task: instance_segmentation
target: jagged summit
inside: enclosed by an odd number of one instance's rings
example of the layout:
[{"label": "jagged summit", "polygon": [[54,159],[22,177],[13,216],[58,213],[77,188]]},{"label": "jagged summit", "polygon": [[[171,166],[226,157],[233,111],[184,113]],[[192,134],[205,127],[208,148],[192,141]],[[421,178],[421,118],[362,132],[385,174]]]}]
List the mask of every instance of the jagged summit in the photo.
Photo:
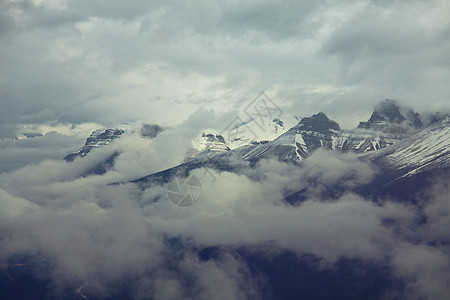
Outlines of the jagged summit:
[{"label": "jagged summit", "polygon": [[406,133],[415,132],[424,127],[421,116],[411,108],[400,106],[395,100],[387,99],[378,104],[375,108],[369,120],[365,122],[360,122],[357,128],[366,129],[371,129],[381,131],[385,133]]},{"label": "jagged summit", "polygon": [[201,153],[208,152],[225,152],[231,150],[227,144],[225,138],[221,135],[212,130],[204,131],[201,135],[192,141],[192,146],[188,150],[185,157],[185,161],[192,159]]},{"label": "jagged summit", "polygon": [[96,130],[86,139],[85,145],[75,152],[71,153],[64,157],[64,160],[69,162],[73,161],[77,157],[83,157],[89,153],[92,149],[104,146],[112,143],[116,139],[120,137],[125,131],[119,128],[114,128],[116,129]]},{"label": "jagged summit", "polygon": [[412,109],[408,109],[406,113],[406,118],[410,126],[412,126],[417,129],[420,129],[424,127],[424,125],[421,119],[421,118],[420,114],[416,112]]},{"label": "jagged summit", "polygon": [[[102,129],[98,129],[92,132],[90,136],[86,140],[85,144],[81,148],[76,151],[65,156],[64,160],[69,162],[73,161],[76,157],[83,157],[89,153],[92,149],[101,147],[106,146],[112,143],[126,133],[130,133],[134,132],[132,124],[128,123],[123,123],[113,128]],[[156,137],[163,129],[162,127],[156,124],[142,124],[139,130],[139,133],[142,138],[146,138],[151,139]]]},{"label": "jagged summit", "polygon": [[395,100],[387,99],[383,101],[376,106],[374,111],[369,121],[371,123],[379,123],[386,122],[400,124],[407,119],[401,114],[399,106]]},{"label": "jagged summit", "polygon": [[310,117],[306,117],[301,120],[296,127],[297,128],[306,131],[313,131],[318,132],[323,134],[327,134],[331,133],[331,130],[340,130],[340,127],[338,123],[328,118],[324,112],[320,112],[317,114],[313,115]]},{"label": "jagged summit", "polygon": [[276,118],[272,120],[271,124],[275,133],[279,133],[278,132],[285,129],[285,127],[284,123],[281,119],[277,118]]}]

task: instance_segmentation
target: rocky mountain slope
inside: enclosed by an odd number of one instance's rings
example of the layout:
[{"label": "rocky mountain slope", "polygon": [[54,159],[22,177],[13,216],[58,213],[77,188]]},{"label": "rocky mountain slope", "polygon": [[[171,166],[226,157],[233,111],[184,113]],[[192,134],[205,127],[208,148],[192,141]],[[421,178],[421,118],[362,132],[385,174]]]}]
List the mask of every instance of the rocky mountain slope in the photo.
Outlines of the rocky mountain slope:
[{"label": "rocky mountain slope", "polygon": [[85,145],[76,151],[65,156],[64,160],[69,162],[73,161],[76,157],[83,157],[89,153],[92,149],[102,147],[111,144],[114,140],[119,138],[125,131],[125,130],[117,128],[112,129],[108,129],[104,130],[100,129],[93,132],[86,140]]},{"label": "rocky mountain slope", "polygon": [[[86,140],[84,145],[76,151],[71,153],[64,157],[64,160],[69,162],[73,161],[76,157],[83,157],[96,148],[101,148],[107,146],[111,144],[116,140],[120,138],[124,134],[131,133],[135,131],[132,124],[128,123],[123,123],[118,126],[113,128],[95,130]],[[143,138],[147,138],[151,139],[156,137],[161,131],[163,131],[162,127],[156,124],[142,124],[139,129],[139,135]]]},{"label": "rocky mountain slope", "polygon": [[405,172],[404,176],[408,176],[436,168],[445,168],[450,167],[450,115],[442,120],[427,128],[420,132],[409,137],[390,147],[374,153],[367,155],[373,162],[382,167],[390,169],[397,169]]}]

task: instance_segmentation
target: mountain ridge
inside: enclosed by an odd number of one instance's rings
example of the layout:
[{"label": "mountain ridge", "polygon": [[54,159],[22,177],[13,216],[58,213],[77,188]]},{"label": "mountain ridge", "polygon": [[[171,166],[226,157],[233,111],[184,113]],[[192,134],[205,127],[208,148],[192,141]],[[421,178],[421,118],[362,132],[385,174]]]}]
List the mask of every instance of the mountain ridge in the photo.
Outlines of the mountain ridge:
[{"label": "mountain ridge", "polygon": [[[205,130],[197,140],[197,148],[186,156],[184,163],[174,167],[131,181],[142,183],[153,178],[172,176],[180,172],[185,173],[197,168],[206,167],[212,168],[222,171],[229,171],[238,172],[233,162],[241,161],[241,164],[253,165],[262,159],[275,159],[299,164],[318,149],[323,149],[345,153],[349,152],[369,157],[371,162],[387,170],[388,162],[395,162],[393,151],[395,145],[405,145],[400,143],[405,140],[426,140],[426,133],[413,138],[425,128],[420,115],[410,108],[402,107],[394,101],[387,99],[376,106],[370,118],[365,122],[361,122],[356,129],[341,129],[337,122],[328,118],[324,112],[320,112],[309,117],[300,118],[297,124],[288,129],[285,128],[283,121],[279,118],[268,123],[268,128],[282,129],[280,134],[275,138],[271,140],[260,139],[234,148],[228,146],[226,137],[219,133]],[[71,162],[77,157],[82,157],[95,148],[106,147],[114,142],[126,131],[117,129],[108,129],[104,131],[96,131],[86,140],[86,144],[76,152],[68,155],[65,160]],[[103,173],[114,167],[114,161],[121,153],[115,153],[114,157],[110,158],[103,168],[98,167]],[[447,126],[448,117],[444,118],[440,116],[431,127],[441,128]],[[152,138],[156,138],[161,128],[157,124],[148,129]],[[396,165],[400,164],[398,155]],[[383,152],[382,149],[391,149]],[[366,153],[377,153],[372,155]],[[443,126],[443,122],[447,125]]]}]

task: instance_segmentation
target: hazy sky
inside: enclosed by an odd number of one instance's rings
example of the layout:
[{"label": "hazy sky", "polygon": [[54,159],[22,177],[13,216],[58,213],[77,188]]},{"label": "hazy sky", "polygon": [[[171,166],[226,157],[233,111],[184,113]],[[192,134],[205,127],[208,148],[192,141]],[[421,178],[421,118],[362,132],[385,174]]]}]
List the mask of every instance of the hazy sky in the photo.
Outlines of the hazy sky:
[{"label": "hazy sky", "polygon": [[[263,90],[289,115],[308,115],[322,110],[346,128],[356,126],[358,122],[368,118],[374,105],[385,98],[392,98],[421,110],[444,110],[449,108],[450,81],[450,1],[175,1],[66,1],[62,0],[4,1],[0,1],[0,137],[15,137],[20,126],[72,126],[95,123],[109,126],[125,121],[142,120],[171,126],[179,123],[198,110],[214,110],[216,118],[236,112]],[[85,126],[88,133],[94,126]]]}]

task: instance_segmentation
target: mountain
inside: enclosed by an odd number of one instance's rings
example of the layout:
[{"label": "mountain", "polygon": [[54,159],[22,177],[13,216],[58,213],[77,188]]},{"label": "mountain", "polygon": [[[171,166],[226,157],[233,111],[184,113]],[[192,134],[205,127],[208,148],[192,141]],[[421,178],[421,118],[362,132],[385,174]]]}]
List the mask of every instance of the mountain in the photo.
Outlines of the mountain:
[{"label": "mountain", "polygon": [[71,153],[64,157],[64,160],[69,162],[73,161],[76,157],[83,157],[89,153],[92,149],[102,147],[111,144],[115,140],[119,138],[125,131],[125,130],[117,128],[110,129],[102,130],[102,129],[94,131],[86,140],[85,145],[83,146],[75,152]]},{"label": "mountain", "polygon": [[[132,133],[136,130],[133,129],[133,124],[129,123],[123,123],[118,126],[113,128],[103,129],[99,129],[92,132],[90,136],[86,139],[85,144],[81,148],[76,151],[71,153],[64,157],[64,160],[69,162],[73,161],[76,157],[84,157],[94,149],[99,148],[110,145],[116,140],[120,138],[123,134],[128,133]],[[155,138],[159,133],[163,131],[162,127],[156,124],[142,124],[138,130],[141,137],[151,139]]]},{"label": "mountain", "polygon": [[450,167],[450,116],[447,117],[418,133],[413,135],[386,149],[368,155],[368,158],[377,165],[386,169],[395,169],[404,172],[406,176],[411,176],[418,173],[437,168],[445,168]]},{"label": "mountain", "polygon": [[[263,158],[275,157],[281,160],[302,160],[318,148],[322,148],[344,152],[364,153],[369,151],[378,150],[390,146],[420,130],[423,126],[420,115],[409,108],[402,108],[394,100],[385,100],[376,106],[371,118],[366,122],[361,122],[357,128],[350,130],[342,130],[338,123],[329,119],[323,111],[309,117],[301,118],[298,124],[287,130],[282,121],[277,119],[268,124],[267,136],[276,136],[272,138],[254,139],[248,138],[248,134],[242,138],[238,136],[233,140],[245,140],[250,141],[236,148],[230,145],[229,139],[221,139],[220,146],[216,143],[211,147],[197,147],[197,149],[203,149],[211,151],[221,152],[234,149],[246,160],[257,160]],[[252,130],[242,130],[242,133],[247,133]]]},{"label": "mountain", "polygon": [[272,141],[257,143],[239,148],[235,150],[246,160],[254,161],[264,158],[276,158],[283,161],[288,160],[302,160],[311,152],[321,147],[328,148],[333,148],[333,137],[340,129],[338,123],[329,119],[325,114],[321,112],[315,115],[301,119],[299,123]]},{"label": "mountain", "polygon": [[[126,134],[131,134],[135,132],[134,125],[129,123],[123,123],[118,126],[113,128],[94,130],[86,140],[84,145],[76,151],[69,154],[64,157],[65,162],[72,162],[78,158],[83,158],[95,149],[107,147]],[[82,176],[97,175],[103,174],[114,167],[116,159],[121,153],[115,149],[111,154],[84,173]],[[138,128],[139,136],[142,138],[154,139],[163,129],[162,127],[156,124],[143,124]]]},{"label": "mountain", "polygon": [[[245,121],[237,119],[221,132],[211,129],[205,129],[200,136],[192,140],[192,144],[185,156],[185,163],[204,153],[217,153],[220,157],[229,151],[234,151],[232,155],[237,155],[248,161],[255,161],[265,158],[276,158],[282,161],[301,161],[318,148],[322,148],[344,152],[362,153],[382,149],[392,145],[400,141],[423,128],[420,115],[409,108],[404,108],[392,100],[387,99],[376,106],[369,120],[365,122],[361,122],[357,128],[349,130],[341,129],[338,123],[329,119],[325,113],[321,112],[312,116],[301,118],[297,117],[284,119],[279,118],[263,123],[252,120]],[[94,131],[86,141],[85,145],[77,151],[68,155],[64,159],[71,162],[77,157],[83,157],[93,149],[109,145],[124,133],[123,129],[116,128],[112,129]],[[163,129],[159,126],[154,124],[144,124],[140,131],[142,137],[153,138]],[[439,115],[432,118],[438,119]]]},{"label": "mountain", "polygon": [[375,198],[388,197],[404,202],[417,201],[417,195],[422,195],[418,198],[425,202],[428,196],[425,192],[438,178],[447,178],[450,167],[450,115],[446,117],[417,133],[405,139],[394,145],[381,150],[363,155],[361,159],[369,162],[376,166],[379,171],[377,176],[369,183],[358,188],[358,193]]},{"label": "mountain", "polygon": [[[388,187],[399,181],[401,178],[429,170],[439,170],[447,168],[450,157],[449,151],[450,131],[449,117],[443,118],[425,129],[419,115],[411,109],[403,108],[391,100],[387,100],[376,106],[369,120],[356,128],[351,130],[342,130],[338,123],[330,119],[322,112],[302,119],[294,126],[271,141],[263,141],[255,142],[233,149],[227,146],[226,140],[222,135],[204,134],[204,138],[210,141],[209,149],[200,153],[181,165],[153,174],[132,181],[144,189],[154,184],[167,182],[177,174],[188,174],[191,170],[205,167],[239,174],[262,159],[274,158],[281,161],[286,161],[301,165],[306,158],[318,149],[323,149],[341,152],[352,152],[358,154],[362,160],[369,161],[380,170],[379,175],[366,186],[360,186],[360,193],[388,191]],[[341,188],[337,186],[332,188],[329,193],[338,195]],[[294,199],[300,199],[306,190],[301,193],[295,192]]]},{"label": "mountain", "polygon": [[[363,153],[384,148],[392,145],[418,131],[415,125],[422,127],[418,114],[411,109],[407,111],[410,113],[405,118],[400,112],[400,106],[391,100],[387,100],[376,107],[369,122],[362,122],[358,128],[350,130],[342,130],[337,122],[329,119],[325,113],[321,112],[310,117],[302,118],[298,124],[288,130],[272,141],[260,142],[244,146],[235,150],[240,153],[243,158],[247,160],[257,160],[263,158],[275,157],[281,160],[303,160],[311,153],[317,149],[322,148],[344,152]],[[404,121],[411,119],[411,123]]]},{"label": "mountain", "polygon": [[418,129],[424,128],[420,115],[410,108],[402,107],[394,100],[386,99],[378,104],[375,108],[370,118],[367,122],[361,122],[357,127],[367,129],[372,128],[387,133],[391,132],[399,133],[411,130],[411,128]]},{"label": "mountain", "polygon": [[[338,205],[344,195],[356,196],[375,202],[376,207],[396,206],[391,202],[400,202],[400,207],[416,212],[412,221],[405,226],[403,217],[389,214],[376,222],[383,222],[383,228],[395,228],[395,239],[411,240],[411,248],[418,243],[435,251],[448,244],[447,234],[425,240],[421,233],[426,228],[432,227],[433,223],[426,211],[433,207],[433,184],[442,179],[448,179],[450,172],[450,115],[440,119],[429,126],[422,125],[418,127],[396,114],[390,114],[391,118],[384,118],[380,121],[382,114],[377,112],[377,116],[368,121],[370,127],[351,130],[341,130],[336,122],[332,121],[322,112],[303,119],[296,125],[272,141],[256,143],[221,152],[205,151],[184,164],[132,181],[144,190],[151,186],[169,182],[176,175],[187,175],[191,170],[205,167],[248,175],[254,161],[270,157],[296,163],[300,169],[308,156],[319,149],[341,152],[356,152],[358,158],[375,168],[375,175],[367,181],[351,187],[345,184],[346,179],[330,183],[322,182],[312,175],[297,182],[296,191],[285,191],[284,198],[276,202],[280,205],[296,206],[287,209],[305,210],[308,203],[322,201],[331,206]],[[320,264],[320,258],[313,255],[300,256],[286,250],[269,257],[264,250],[255,250],[260,246],[252,244],[238,247],[230,252],[242,259],[252,271],[268,279],[267,287],[273,294],[266,299],[399,299],[407,285],[403,277],[399,277],[390,265],[381,259],[366,261],[349,257],[340,258],[333,265],[332,271],[312,267]],[[220,262],[220,253],[226,252],[229,246],[220,244],[194,250],[202,261]],[[441,222],[437,226],[444,232],[447,225],[443,208]],[[380,232],[381,248],[389,242],[389,237]],[[398,129],[397,125],[405,126],[405,131],[393,132],[392,128]],[[355,223],[349,228],[349,235],[353,234],[353,225],[360,227],[360,223]],[[358,213],[358,207],[348,207],[350,211]],[[374,216],[367,214],[365,218],[372,220]],[[401,237],[403,229],[407,234],[406,238]],[[355,178],[350,178],[351,182],[360,182]]]},{"label": "mountain", "polygon": [[235,149],[241,146],[271,141],[287,131],[299,121],[295,117],[281,119],[281,117],[278,117],[271,120],[265,120],[257,122],[254,118],[245,122],[241,120],[234,122],[227,127],[221,134],[225,137],[226,142],[231,149]]},{"label": "mountain", "polygon": [[[264,125],[264,133],[259,126],[259,135],[255,134],[257,126],[252,121],[246,122],[236,122],[233,128],[228,131],[218,132],[210,129],[205,131],[198,137],[194,139],[183,164],[133,181],[145,187],[154,182],[165,182],[178,173],[187,173],[191,170],[203,167],[236,172],[245,165],[253,165],[260,160],[274,158],[281,161],[287,161],[299,164],[318,149],[322,149],[360,154],[375,153],[366,157],[381,168],[389,166],[398,170],[404,170],[414,161],[410,160],[409,165],[404,162],[405,151],[418,150],[417,146],[411,146],[402,153],[399,149],[410,143],[425,141],[432,143],[427,139],[438,134],[439,129],[446,128],[446,123],[448,119],[438,114],[433,115],[431,125],[425,131],[421,131],[425,126],[420,115],[410,108],[402,107],[394,101],[388,99],[377,105],[368,121],[360,123],[356,129],[341,129],[337,122],[328,118],[322,111],[309,117],[297,118],[298,123],[288,129],[285,123],[279,117]],[[127,131],[119,128],[94,131],[86,141],[85,145],[77,151],[65,157],[65,161],[72,161],[77,157],[83,157],[95,148],[106,147],[122,136]],[[430,162],[424,157],[419,159],[420,155],[434,157],[437,152],[430,153],[423,150],[422,154],[416,153],[409,154],[420,162],[427,162],[427,165],[420,166],[407,172],[416,172],[420,169],[433,168],[438,162]],[[155,138],[162,129],[157,125],[143,125],[140,131],[141,137]],[[101,165],[94,168],[94,174],[102,174],[112,167],[116,158],[120,153],[116,152]],[[446,135],[444,131],[441,135],[444,140]],[[446,144],[440,140],[436,139],[442,145]]]},{"label": "mountain", "polygon": [[209,152],[225,152],[231,150],[231,149],[227,144],[224,137],[220,134],[212,130],[207,130],[198,137],[191,142],[192,146],[188,150],[185,157],[185,161],[188,161],[194,158],[198,155],[202,153]]},{"label": "mountain", "polygon": [[204,152],[223,152],[232,150],[244,146],[266,143],[276,138],[285,132],[295,124],[295,117],[284,120],[280,118],[275,118],[270,121],[258,123],[253,120],[244,121],[238,118],[225,129],[221,133],[213,129],[205,129],[199,137],[193,139],[191,147],[188,149],[185,160],[187,161],[193,158],[197,155]]}]

